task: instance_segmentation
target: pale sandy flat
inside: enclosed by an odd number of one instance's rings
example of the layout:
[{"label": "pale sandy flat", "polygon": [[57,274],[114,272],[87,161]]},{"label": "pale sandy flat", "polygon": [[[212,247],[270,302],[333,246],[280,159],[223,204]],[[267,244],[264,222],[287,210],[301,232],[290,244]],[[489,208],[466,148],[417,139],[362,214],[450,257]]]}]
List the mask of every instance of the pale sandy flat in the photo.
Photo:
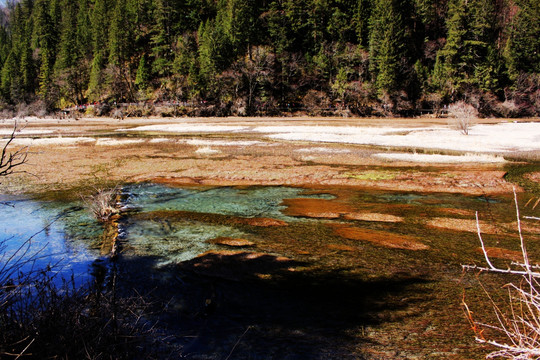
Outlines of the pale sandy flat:
[{"label": "pale sandy flat", "polygon": [[390,153],[379,153],[372,156],[381,159],[393,161],[400,161],[420,163],[439,163],[443,164],[466,163],[503,163],[507,161],[501,156],[478,154],[466,154],[461,156],[436,154]]}]

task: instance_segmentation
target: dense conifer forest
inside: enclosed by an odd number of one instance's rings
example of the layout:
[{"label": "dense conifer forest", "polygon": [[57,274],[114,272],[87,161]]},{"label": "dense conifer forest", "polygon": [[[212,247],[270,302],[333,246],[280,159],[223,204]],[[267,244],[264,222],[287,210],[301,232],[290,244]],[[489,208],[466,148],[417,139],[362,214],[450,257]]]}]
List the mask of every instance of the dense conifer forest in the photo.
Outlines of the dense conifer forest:
[{"label": "dense conifer forest", "polygon": [[197,109],[196,115],[272,115],[297,110],[312,114],[341,109],[355,115],[391,114],[412,115],[428,110],[437,111],[454,102],[465,100],[485,116],[532,116],[540,114],[540,1],[534,0],[22,0],[9,0],[0,10],[0,105],[4,108],[37,102],[49,110],[91,103],[173,103],[184,109]]}]

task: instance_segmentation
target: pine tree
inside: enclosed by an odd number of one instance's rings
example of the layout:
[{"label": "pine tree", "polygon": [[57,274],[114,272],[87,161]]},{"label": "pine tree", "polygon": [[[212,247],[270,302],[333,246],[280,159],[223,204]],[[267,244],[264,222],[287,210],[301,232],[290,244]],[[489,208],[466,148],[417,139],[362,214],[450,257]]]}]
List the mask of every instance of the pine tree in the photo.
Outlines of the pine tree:
[{"label": "pine tree", "polygon": [[15,14],[19,34],[17,36],[17,40],[15,44],[20,68],[20,78],[17,80],[21,82],[16,86],[22,90],[18,93],[19,98],[17,100],[21,101],[26,100],[35,92],[36,84],[36,65],[33,58],[33,51],[31,44],[34,23],[32,13],[34,4],[32,0],[25,0],[17,5],[16,9],[20,9]]},{"label": "pine tree", "polygon": [[285,10],[280,1],[274,1],[270,4],[267,16],[267,30],[270,38],[269,45],[272,45],[277,56],[280,58],[287,52],[291,51],[293,48],[293,42],[292,27],[287,16],[282,16]]},{"label": "pine tree", "polygon": [[375,85],[380,95],[390,95],[398,90],[401,73],[401,63],[402,59],[405,55],[405,51],[404,47],[406,42],[402,18],[396,0],[376,0],[372,16],[370,22],[370,70],[375,80]]},{"label": "pine tree", "polygon": [[445,91],[453,98],[458,98],[472,89],[495,92],[500,89],[501,65],[501,59],[495,48],[495,40],[497,36],[495,25],[495,9],[493,0],[453,0],[450,4],[447,23],[448,31],[447,41],[443,49],[438,52],[434,82],[441,89]]},{"label": "pine tree", "polygon": [[21,89],[19,89],[20,82],[19,69],[18,65],[16,61],[14,52],[11,52],[4,63],[0,73],[0,95],[4,100],[8,101],[15,100],[19,100]]},{"label": "pine tree", "polygon": [[77,40],[77,10],[75,2],[71,0],[62,0],[62,12],[60,30],[60,41],[58,47],[58,54],[55,67],[57,71],[62,71],[75,65],[78,59]]},{"label": "pine tree", "polygon": [[445,46],[438,52],[432,82],[438,88],[453,95],[461,89],[461,83],[464,79],[463,78],[467,73],[467,64],[463,61],[463,57],[465,50],[465,42],[467,38],[467,27],[466,8],[463,0],[450,0],[447,22],[448,33]]},{"label": "pine tree", "polygon": [[108,31],[109,23],[108,21],[107,0],[95,0],[91,13],[92,37],[93,56],[91,66],[88,92],[90,100],[97,100],[100,98],[103,75],[102,73],[106,63],[107,54],[106,49],[106,42],[108,38]]},{"label": "pine tree", "polygon": [[76,19],[76,44],[75,48],[77,53],[76,55],[76,59],[89,59],[91,56],[93,51],[92,32],[92,27],[89,13],[90,9],[88,5],[88,0],[78,0],[78,9]]},{"label": "pine tree", "polygon": [[153,27],[151,40],[153,60],[152,67],[154,73],[161,77],[167,76],[170,74],[173,56],[171,49],[173,34],[173,27],[174,19],[176,16],[176,9],[173,7],[172,0],[157,0],[155,4],[154,15],[155,23]]},{"label": "pine tree", "polygon": [[235,57],[240,54],[245,53],[256,33],[256,13],[255,2],[251,0],[219,0],[218,5],[217,22],[221,25],[231,47],[231,56]]},{"label": "pine tree", "polygon": [[135,84],[139,90],[144,90],[148,87],[148,83],[150,78],[150,72],[147,64],[146,57],[144,54],[140,59],[136,75]]},{"label": "pine tree", "polygon": [[116,0],[116,4],[111,15],[111,23],[110,23],[108,48],[109,52],[109,63],[118,66],[120,65],[128,59],[130,51],[130,45],[133,43],[131,37],[131,24],[128,19],[129,14],[126,4],[126,0]]},{"label": "pine tree", "polygon": [[369,24],[371,16],[371,12],[373,7],[372,0],[358,0],[357,5],[354,17],[354,22],[356,33],[358,39],[358,43],[364,48],[369,48]]},{"label": "pine tree", "polygon": [[500,88],[500,84],[502,68],[502,61],[495,47],[495,43],[497,36],[495,5],[495,0],[471,0],[467,3],[470,14],[469,18],[470,35],[466,45],[469,48],[468,55],[464,60],[471,64],[476,64],[471,71],[474,86],[484,92],[497,92]]},{"label": "pine tree", "polygon": [[310,13],[312,9],[311,2],[307,0],[286,0],[282,2],[284,15],[287,19],[286,23],[289,28],[288,34],[289,33],[291,44],[291,49],[294,49],[295,51],[312,52],[313,48],[312,39],[313,41],[312,30],[312,21],[310,21]]},{"label": "pine tree", "polygon": [[536,0],[520,0],[516,2],[519,7],[518,11],[510,25],[509,34],[509,38],[505,50],[505,58],[508,65],[510,75],[514,81],[520,73],[540,73],[540,2]]},{"label": "pine tree", "polygon": [[217,75],[229,65],[232,59],[228,38],[224,32],[222,24],[215,20],[208,20],[200,26],[198,33],[198,45],[199,43],[198,55],[200,67],[200,78],[203,82],[202,89],[210,96],[215,96],[217,89]]},{"label": "pine tree", "polygon": [[355,21],[357,14],[356,12],[359,1],[341,0],[337,0],[335,4],[334,9],[328,21],[328,24],[326,30],[329,40],[340,44],[353,43],[357,43],[358,39],[356,36],[357,25]]},{"label": "pine tree", "polygon": [[39,49],[40,58],[40,62],[38,75],[39,87],[38,93],[42,99],[49,100],[49,94],[52,83],[52,78],[56,44],[55,37],[54,25],[50,16],[50,4],[48,0],[37,0],[35,4],[34,14],[35,16],[35,24],[34,28],[37,48]]}]

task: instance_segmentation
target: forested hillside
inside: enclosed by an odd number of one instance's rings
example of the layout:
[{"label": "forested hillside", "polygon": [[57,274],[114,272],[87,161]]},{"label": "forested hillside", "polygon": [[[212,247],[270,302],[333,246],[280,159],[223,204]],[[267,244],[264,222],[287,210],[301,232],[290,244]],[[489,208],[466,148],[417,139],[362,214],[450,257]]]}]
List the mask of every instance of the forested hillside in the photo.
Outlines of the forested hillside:
[{"label": "forested hillside", "polygon": [[0,101],[4,107],[39,101],[49,109],[89,103],[152,102],[166,101],[198,109],[200,114],[219,115],[275,114],[296,109],[312,113],[343,109],[353,114],[414,114],[425,109],[439,109],[460,99],[473,105],[484,115],[507,116],[527,116],[540,114],[540,0],[154,0],[11,0],[0,12]]}]

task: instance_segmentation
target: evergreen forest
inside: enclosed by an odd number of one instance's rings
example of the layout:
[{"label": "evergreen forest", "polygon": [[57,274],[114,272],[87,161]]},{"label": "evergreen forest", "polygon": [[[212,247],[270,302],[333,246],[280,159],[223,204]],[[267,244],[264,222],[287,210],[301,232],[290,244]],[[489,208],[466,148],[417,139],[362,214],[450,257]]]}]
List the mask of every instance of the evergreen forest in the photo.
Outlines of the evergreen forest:
[{"label": "evergreen forest", "polygon": [[540,115],[540,1],[536,0],[19,0],[9,0],[0,10],[0,108],[40,102],[48,111],[86,104],[136,103],[140,104],[173,103],[187,109],[196,109],[196,115],[275,115],[296,110],[314,114],[343,109],[353,115],[415,115],[424,111],[437,111],[452,103],[463,101],[475,107],[481,115],[512,117]]}]

